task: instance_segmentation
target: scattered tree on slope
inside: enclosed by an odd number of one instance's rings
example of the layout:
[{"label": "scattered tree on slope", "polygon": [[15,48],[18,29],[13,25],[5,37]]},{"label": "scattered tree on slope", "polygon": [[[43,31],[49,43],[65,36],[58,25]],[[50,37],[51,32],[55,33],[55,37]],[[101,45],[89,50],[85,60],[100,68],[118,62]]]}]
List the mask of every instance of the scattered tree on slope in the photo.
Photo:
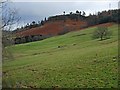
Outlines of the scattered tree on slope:
[{"label": "scattered tree on slope", "polygon": [[104,39],[110,38],[111,33],[108,29],[107,27],[103,26],[98,26],[98,27],[93,33],[93,38],[98,39],[96,38],[100,38],[101,41]]}]

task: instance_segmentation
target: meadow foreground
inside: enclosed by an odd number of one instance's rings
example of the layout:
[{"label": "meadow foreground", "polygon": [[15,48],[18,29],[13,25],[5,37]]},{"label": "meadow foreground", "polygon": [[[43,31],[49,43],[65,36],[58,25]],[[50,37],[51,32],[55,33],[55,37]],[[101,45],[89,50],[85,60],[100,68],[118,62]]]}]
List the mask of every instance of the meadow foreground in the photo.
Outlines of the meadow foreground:
[{"label": "meadow foreground", "polygon": [[100,41],[99,39],[92,39],[92,35],[93,31],[98,27],[93,27],[78,31],[74,32],[71,32],[64,35],[52,37],[41,41],[33,42],[24,44],[20,44],[8,47],[6,47],[6,50],[8,50],[13,54],[12,58],[8,59],[7,58],[4,60],[3,67],[3,87],[12,87],[17,88],[15,87],[26,88],[50,88],[55,87],[74,88],[79,87],[77,88],[96,87],[101,87],[110,88],[112,87],[117,88],[118,86],[118,64],[117,60],[118,52],[118,28],[117,24],[113,24],[112,26],[108,27],[111,32],[112,30],[112,36],[108,39]]}]

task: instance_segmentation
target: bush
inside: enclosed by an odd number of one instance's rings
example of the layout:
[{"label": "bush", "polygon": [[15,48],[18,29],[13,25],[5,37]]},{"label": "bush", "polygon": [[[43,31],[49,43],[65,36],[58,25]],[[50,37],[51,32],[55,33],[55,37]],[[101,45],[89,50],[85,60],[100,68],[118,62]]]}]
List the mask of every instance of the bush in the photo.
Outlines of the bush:
[{"label": "bush", "polygon": [[21,38],[15,38],[14,40],[15,44],[20,44],[21,42]]},{"label": "bush", "polygon": [[23,36],[20,41],[20,43],[25,43],[26,41],[26,40]]}]

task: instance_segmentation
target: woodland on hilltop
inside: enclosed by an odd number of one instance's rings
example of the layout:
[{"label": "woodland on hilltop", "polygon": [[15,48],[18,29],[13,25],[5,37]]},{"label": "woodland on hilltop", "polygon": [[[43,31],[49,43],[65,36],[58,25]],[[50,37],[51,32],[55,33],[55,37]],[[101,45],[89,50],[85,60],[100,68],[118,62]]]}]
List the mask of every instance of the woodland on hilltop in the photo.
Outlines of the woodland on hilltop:
[{"label": "woodland on hilltop", "polygon": [[52,22],[59,21],[63,20],[64,22],[69,19],[71,20],[80,21],[78,20],[82,21],[86,21],[88,24],[88,26],[99,24],[110,22],[114,22],[119,23],[120,19],[120,9],[114,9],[116,10],[111,10],[99,12],[95,14],[91,15],[93,14],[89,14],[89,16],[84,16],[86,15],[84,11],[82,12],[77,10],[76,13],[70,12],[70,14],[65,14],[65,10],[63,15],[58,15],[49,17],[48,20],[45,16],[45,19],[37,22],[34,21],[30,23],[27,23],[24,27],[18,28],[12,32],[15,32],[29,29],[41,26],[48,22]]}]

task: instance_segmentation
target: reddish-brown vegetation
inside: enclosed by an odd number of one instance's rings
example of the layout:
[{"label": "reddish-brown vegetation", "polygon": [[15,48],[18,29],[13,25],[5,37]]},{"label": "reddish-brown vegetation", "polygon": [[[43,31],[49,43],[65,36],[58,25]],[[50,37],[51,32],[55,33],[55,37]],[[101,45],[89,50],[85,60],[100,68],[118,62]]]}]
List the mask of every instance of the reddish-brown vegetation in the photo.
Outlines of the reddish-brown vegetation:
[{"label": "reddish-brown vegetation", "polygon": [[83,27],[87,25],[87,23],[82,21],[75,21],[71,20],[67,20],[64,22],[65,21],[60,21],[48,22],[46,23],[42,26],[38,27],[23,31],[17,33],[16,35],[18,36],[22,36],[37,35],[58,35],[58,33],[62,31],[66,28],[70,31],[71,31],[82,28]]},{"label": "reddish-brown vegetation", "polygon": [[[48,22],[46,23],[42,26],[30,29],[23,31],[19,31],[21,32],[16,33],[16,35],[21,37],[22,36],[38,35],[54,35],[52,36],[57,35],[61,32],[61,31],[66,30],[66,29],[70,31],[80,30],[85,27],[87,26],[87,22],[83,21],[80,21],[70,20],[69,19],[65,21],[65,22],[61,20],[62,21],[58,21]],[[99,26],[99,25],[103,26],[107,26],[107,27],[112,25],[114,23],[107,23],[103,24],[96,25],[94,26]]]}]

